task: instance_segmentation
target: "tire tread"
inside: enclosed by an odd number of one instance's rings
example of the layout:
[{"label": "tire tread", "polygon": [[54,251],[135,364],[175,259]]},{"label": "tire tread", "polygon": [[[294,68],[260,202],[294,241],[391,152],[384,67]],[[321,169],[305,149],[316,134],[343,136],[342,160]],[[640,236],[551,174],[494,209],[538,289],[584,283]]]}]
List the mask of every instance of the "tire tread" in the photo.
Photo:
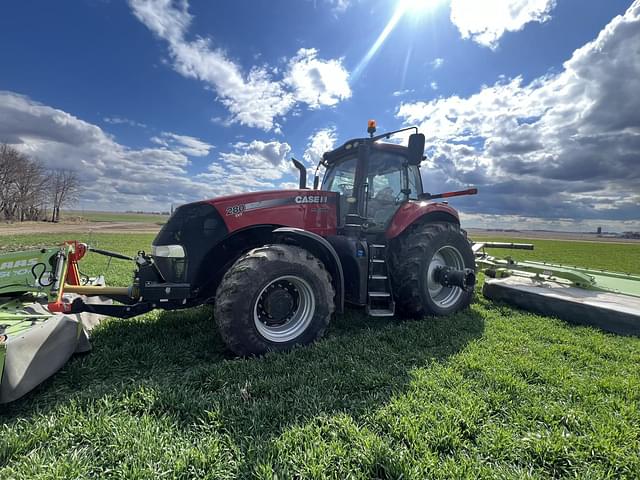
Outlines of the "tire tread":
[{"label": "tire tread", "polygon": [[[448,232],[459,235],[466,241],[466,237],[462,232],[457,224],[446,222],[425,222],[415,224],[407,229],[404,233],[390,243],[389,260],[392,275],[391,279],[397,308],[400,314],[413,318],[421,318],[427,315],[437,315],[441,314],[422,299],[421,288],[421,276],[423,272],[423,260],[429,253],[432,244],[439,235]],[[465,308],[471,302],[472,294],[464,294],[458,309]]]},{"label": "tire tread", "polygon": [[[268,280],[270,266],[273,262],[286,263],[302,266],[315,272],[325,291],[319,293],[327,299],[326,305],[316,301],[316,310],[312,324],[303,334],[314,328],[311,342],[323,335],[335,310],[335,292],[330,275],[321,261],[305,249],[295,246],[283,244],[270,244],[251,250],[237,260],[224,275],[216,293],[214,315],[222,339],[230,350],[241,356],[258,355],[270,350],[280,350],[289,348],[294,345],[284,344],[272,344],[260,336],[253,325],[253,304],[247,300],[248,292],[253,292],[262,281]],[[246,315],[252,318],[238,318]],[[238,315],[241,308],[243,315]]]}]

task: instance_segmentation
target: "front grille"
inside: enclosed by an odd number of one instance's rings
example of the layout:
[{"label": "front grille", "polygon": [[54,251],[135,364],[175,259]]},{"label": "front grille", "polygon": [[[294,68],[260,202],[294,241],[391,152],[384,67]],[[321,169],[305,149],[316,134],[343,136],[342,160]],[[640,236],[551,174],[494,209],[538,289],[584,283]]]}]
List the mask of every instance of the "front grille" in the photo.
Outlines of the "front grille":
[{"label": "front grille", "polygon": [[169,282],[184,283],[193,283],[197,270],[206,254],[227,235],[228,231],[223,220],[213,205],[206,203],[194,203],[181,206],[175,210],[173,214],[162,228],[153,242],[153,245],[182,245],[185,251],[185,258],[169,258],[155,257],[154,260],[165,280]]}]

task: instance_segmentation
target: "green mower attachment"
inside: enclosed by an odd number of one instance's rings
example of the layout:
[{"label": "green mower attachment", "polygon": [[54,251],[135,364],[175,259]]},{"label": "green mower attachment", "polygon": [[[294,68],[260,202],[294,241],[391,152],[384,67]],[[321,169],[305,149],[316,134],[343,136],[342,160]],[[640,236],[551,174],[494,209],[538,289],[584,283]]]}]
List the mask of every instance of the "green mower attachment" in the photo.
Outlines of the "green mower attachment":
[{"label": "green mower attachment", "polygon": [[19,293],[25,293],[33,291],[48,291],[51,284],[51,280],[54,272],[52,270],[57,262],[57,257],[62,248],[43,248],[41,249],[8,253],[0,255],[0,296],[11,295]]},{"label": "green mower attachment", "polygon": [[515,261],[509,257],[502,259],[490,256],[486,253],[485,248],[500,248],[533,249],[533,245],[485,242],[473,244],[477,268],[483,269],[487,277],[483,286],[483,295],[489,299],[506,302],[521,308],[545,315],[558,317],[573,323],[593,326],[609,332],[626,335],[640,335],[640,276],[622,273],[576,267],[533,261]]},{"label": "green mower attachment", "polygon": [[[24,395],[61,368],[73,354],[90,350],[89,332],[100,320],[99,316],[89,313],[73,314],[65,313],[75,296],[65,292],[65,288],[75,285],[98,286],[102,279],[86,279],[81,283],[77,262],[87,250],[86,245],[72,241],[56,247],[0,254],[0,403],[10,402]],[[108,299],[96,297],[86,300],[92,303],[110,303]]]}]

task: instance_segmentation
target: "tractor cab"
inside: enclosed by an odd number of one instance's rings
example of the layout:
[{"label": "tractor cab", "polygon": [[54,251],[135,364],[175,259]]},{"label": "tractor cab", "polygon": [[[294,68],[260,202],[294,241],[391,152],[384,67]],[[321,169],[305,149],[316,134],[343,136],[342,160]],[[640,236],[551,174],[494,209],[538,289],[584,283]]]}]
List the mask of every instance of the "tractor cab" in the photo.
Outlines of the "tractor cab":
[{"label": "tractor cab", "polygon": [[384,231],[400,206],[410,200],[417,200],[423,193],[419,164],[423,160],[424,138],[422,134],[415,133],[410,136],[408,147],[378,141],[408,129],[386,133],[374,138],[375,122],[370,122],[369,126],[370,138],[362,138],[350,140],[333,151],[324,154],[321,163],[326,169],[321,189],[339,193],[339,227],[357,224],[366,226],[368,232],[379,232]]}]

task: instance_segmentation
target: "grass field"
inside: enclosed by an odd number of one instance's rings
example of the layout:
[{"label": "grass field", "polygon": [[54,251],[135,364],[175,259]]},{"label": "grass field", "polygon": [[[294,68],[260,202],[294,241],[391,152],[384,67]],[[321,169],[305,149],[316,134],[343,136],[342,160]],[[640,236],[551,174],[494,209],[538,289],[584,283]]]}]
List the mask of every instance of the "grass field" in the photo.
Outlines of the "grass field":
[{"label": "grass field", "polygon": [[[137,319],[105,321],[94,334],[94,352],[74,359],[60,372],[25,398],[5,408],[0,417],[0,477],[5,478],[368,478],[546,478],[559,477],[602,478],[640,478],[640,339],[606,334],[487,302],[479,294],[471,309],[452,317],[414,321],[371,319],[354,310],[335,319],[325,339],[312,346],[256,359],[234,359],[226,353],[206,308],[170,313],[153,313]],[[536,241],[537,252],[507,252],[518,258],[528,257],[640,273],[640,245],[622,245]],[[149,245],[152,235],[93,235],[99,246],[131,254]],[[2,247],[51,243],[61,237],[14,237],[2,237]],[[125,262],[112,262],[108,276],[115,283],[127,284],[131,267]],[[94,274],[105,266],[105,258],[88,261],[85,270]]]},{"label": "grass field", "polygon": [[510,256],[517,260],[540,260],[552,263],[560,263],[573,266],[586,266],[591,268],[606,269],[629,273],[640,273],[640,242],[631,244],[607,242],[598,243],[591,241],[586,242],[558,240],[531,240],[519,238],[495,238],[476,236],[472,237],[476,241],[489,241],[523,243],[534,243],[534,251],[518,250],[507,250],[493,249],[490,253],[497,256]]},{"label": "grass field", "polygon": [[115,212],[83,211],[63,211],[61,214],[61,220],[64,221],[68,219],[81,219],[90,222],[127,222],[150,223],[165,223],[168,217],[168,215],[135,213]]}]

